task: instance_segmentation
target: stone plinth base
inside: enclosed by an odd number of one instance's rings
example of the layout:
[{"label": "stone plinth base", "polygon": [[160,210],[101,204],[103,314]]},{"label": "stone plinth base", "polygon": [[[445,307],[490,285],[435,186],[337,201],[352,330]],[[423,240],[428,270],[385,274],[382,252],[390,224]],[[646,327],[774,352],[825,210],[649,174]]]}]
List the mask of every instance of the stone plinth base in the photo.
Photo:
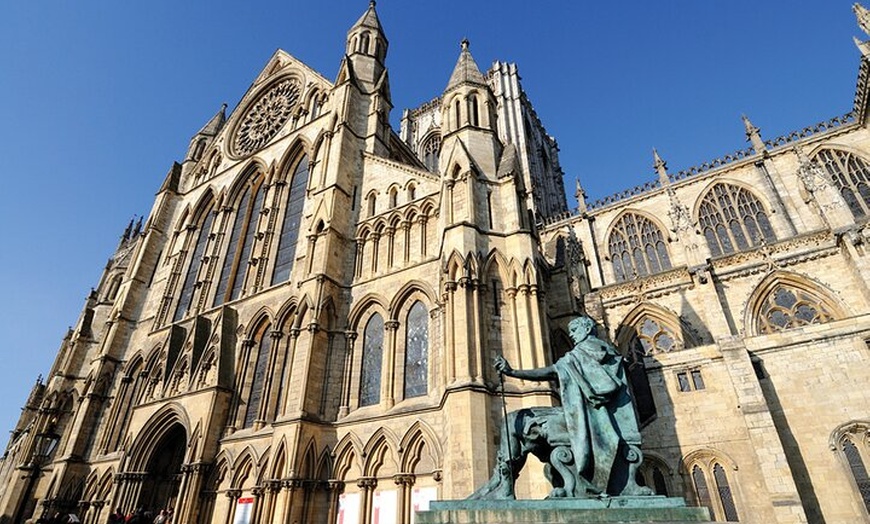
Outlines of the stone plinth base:
[{"label": "stone plinth base", "polygon": [[686,507],[684,499],[658,496],[642,497],[615,497],[596,499],[503,500],[460,500],[431,502],[429,511],[417,513],[416,524],[527,524],[610,523],[638,524],[655,523],[663,524],[711,522],[706,508]]}]

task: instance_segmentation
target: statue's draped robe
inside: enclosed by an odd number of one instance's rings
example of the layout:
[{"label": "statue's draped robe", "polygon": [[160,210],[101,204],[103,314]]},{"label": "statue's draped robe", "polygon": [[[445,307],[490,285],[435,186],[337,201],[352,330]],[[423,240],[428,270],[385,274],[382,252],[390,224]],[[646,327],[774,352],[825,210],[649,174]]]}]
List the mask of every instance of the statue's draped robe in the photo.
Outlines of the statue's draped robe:
[{"label": "statue's draped robe", "polygon": [[596,338],[590,337],[580,343],[554,364],[560,384],[562,405],[576,467],[580,475],[602,492],[607,492],[612,469],[620,451],[621,442],[640,445],[640,435],[633,410],[621,357],[614,347]]}]

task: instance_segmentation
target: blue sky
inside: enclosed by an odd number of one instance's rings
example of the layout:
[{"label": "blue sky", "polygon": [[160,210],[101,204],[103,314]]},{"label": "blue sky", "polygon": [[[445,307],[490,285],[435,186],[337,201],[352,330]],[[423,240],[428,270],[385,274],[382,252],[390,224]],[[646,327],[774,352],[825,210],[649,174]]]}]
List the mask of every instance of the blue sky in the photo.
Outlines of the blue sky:
[{"label": "blue sky", "polygon": [[[7,295],[0,303],[0,396],[0,432],[12,429],[36,375],[47,373],[67,326],[75,323],[90,287],[95,285],[129,218],[149,213],[155,194],[172,162],[182,157],[190,138],[226,101],[232,109],[276,48],[282,48],[329,78],[334,78],[343,52],[346,31],[367,7],[367,1],[293,2],[163,1],[5,2],[0,5],[0,196],[0,287]],[[850,111],[860,56],[851,37],[869,38],[858,29],[848,0],[818,2],[685,0],[669,2],[555,2],[450,0],[425,2],[382,0],[377,7],[390,43],[388,58],[394,107],[393,122],[397,124],[403,108],[414,107],[438,95],[447,83],[463,37],[471,39],[471,51],[483,70],[495,60],[517,62],[527,92],[546,128],[559,141],[569,195],[578,176],[592,199],[653,179],[651,148],[656,147],[674,172],[747,146],[739,116],[745,112],[768,139]]]}]

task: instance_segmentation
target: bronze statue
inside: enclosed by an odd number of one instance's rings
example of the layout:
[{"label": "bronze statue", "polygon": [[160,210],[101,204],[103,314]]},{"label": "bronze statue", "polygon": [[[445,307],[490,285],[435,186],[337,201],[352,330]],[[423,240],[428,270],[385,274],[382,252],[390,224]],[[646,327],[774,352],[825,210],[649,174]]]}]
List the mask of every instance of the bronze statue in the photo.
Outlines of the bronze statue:
[{"label": "bronze statue", "polygon": [[552,366],[529,370],[514,370],[502,356],[496,357],[495,368],[506,376],[535,381],[559,380],[562,406],[525,408],[509,413],[501,437],[501,444],[492,478],[469,498],[476,499],[515,499],[514,484],[530,452],[545,463],[545,473],[553,488],[548,498],[579,498],[599,496],[633,496],[654,494],[651,489],[636,484],[636,472],[642,461],[641,440],[638,424],[628,386],[623,358],[612,345],[593,335],[594,320],[582,315],[569,323],[569,333],[575,346]]}]

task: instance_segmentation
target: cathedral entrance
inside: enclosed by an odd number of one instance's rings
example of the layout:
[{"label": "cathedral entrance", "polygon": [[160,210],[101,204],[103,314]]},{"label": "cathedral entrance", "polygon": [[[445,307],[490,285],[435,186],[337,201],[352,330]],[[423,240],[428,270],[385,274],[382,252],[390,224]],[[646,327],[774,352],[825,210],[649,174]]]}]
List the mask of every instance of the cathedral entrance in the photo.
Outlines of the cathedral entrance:
[{"label": "cathedral entrance", "polygon": [[161,509],[175,507],[181,480],[181,469],[187,445],[186,433],[181,424],[176,424],[166,432],[155,447],[145,470],[147,475],[144,479],[137,506],[143,508],[157,512]]}]

